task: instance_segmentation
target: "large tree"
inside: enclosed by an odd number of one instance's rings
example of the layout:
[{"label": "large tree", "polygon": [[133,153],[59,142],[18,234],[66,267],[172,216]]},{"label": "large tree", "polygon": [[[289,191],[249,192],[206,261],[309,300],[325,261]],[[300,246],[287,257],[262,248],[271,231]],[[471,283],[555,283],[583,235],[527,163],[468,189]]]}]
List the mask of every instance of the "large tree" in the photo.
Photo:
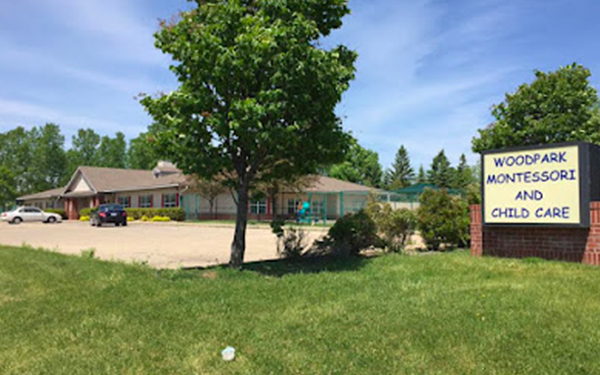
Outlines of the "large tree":
[{"label": "large tree", "polygon": [[128,168],[149,170],[155,167],[160,159],[158,152],[155,145],[156,140],[150,133],[141,133],[138,137],[131,139],[127,153],[127,164]]},{"label": "large tree", "polygon": [[72,136],[71,148],[67,151],[68,165],[68,178],[70,178],[75,170],[80,166],[96,166],[98,163],[98,149],[101,139],[101,138],[93,129],[87,128],[89,129],[79,129],[76,135]]},{"label": "large tree", "polygon": [[22,127],[18,127],[5,133],[0,133],[0,165],[5,167],[11,173],[14,178],[15,187],[18,194],[26,194],[32,192],[34,183],[31,179],[35,176],[29,168],[31,162],[34,145],[31,132]]},{"label": "large tree", "polygon": [[371,150],[363,148],[355,139],[352,139],[350,147],[343,162],[332,166],[327,173],[329,176],[343,180],[373,187],[381,187],[383,176],[383,171],[380,163],[378,154]]},{"label": "large tree", "polygon": [[42,127],[35,127],[31,130],[33,147],[32,158],[28,166],[28,168],[32,176],[32,189],[37,192],[59,187],[63,183],[67,174],[67,158],[64,146],[64,138],[58,125],[52,124],[47,124]]},{"label": "large tree", "polygon": [[418,174],[416,178],[416,183],[421,183],[419,184],[427,183],[428,181],[427,173],[426,173],[424,168],[422,164],[419,168]]},{"label": "large tree", "polygon": [[441,150],[434,158],[431,165],[430,169],[428,172],[428,178],[429,182],[436,185],[441,188],[451,188],[454,178],[454,172],[444,150]]},{"label": "large tree", "polygon": [[9,168],[3,165],[0,165],[0,211],[12,207],[17,197],[17,193],[15,176]]},{"label": "large tree", "polygon": [[356,54],[342,45],[326,51],[319,40],[342,25],[342,17],[350,12],[346,0],[195,0],[196,7],[179,15],[173,22],[162,22],[161,29],[155,34],[157,47],[176,61],[171,68],[181,85],[173,92],[142,97],[142,103],[157,124],[156,135],[161,152],[185,172],[209,179],[218,174],[225,174],[236,190],[237,217],[230,261],[231,267],[241,267],[244,260],[249,192],[257,182],[314,172],[323,165],[333,164],[341,160],[349,139],[334,111],[354,76]]},{"label": "large tree", "polygon": [[114,138],[107,136],[102,137],[98,149],[98,157],[97,166],[112,168],[125,168],[126,164],[127,150],[127,145],[124,134],[121,132],[117,132]]},{"label": "large tree", "polygon": [[414,170],[411,164],[408,152],[404,146],[402,145],[397,152],[393,163],[391,169],[387,171],[385,179],[386,181],[386,188],[389,190],[397,190],[409,186],[414,179],[415,175]]},{"label": "large tree", "polygon": [[486,150],[524,145],[532,145],[579,140],[595,142],[600,141],[600,117],[597,112],[598,96],[596,90],[589,84],[590,71],[579,64],[573,64],[549,73],[536,71],[534,83],[521,85],[514,94],[507,94],[503,102],[493,107],[492,114],[496,121],[484,129],[479,131],[479,137],[474,138],[472,144],[474,153]]},{"label": "large tree", "polygon": [[453,188],[458,189],[464,190],[470,185],[476,182],[477,180],[472,167],[469,166],[465,155],[461,154],[459,162],[454,175],[454,180],[452,186]]}]

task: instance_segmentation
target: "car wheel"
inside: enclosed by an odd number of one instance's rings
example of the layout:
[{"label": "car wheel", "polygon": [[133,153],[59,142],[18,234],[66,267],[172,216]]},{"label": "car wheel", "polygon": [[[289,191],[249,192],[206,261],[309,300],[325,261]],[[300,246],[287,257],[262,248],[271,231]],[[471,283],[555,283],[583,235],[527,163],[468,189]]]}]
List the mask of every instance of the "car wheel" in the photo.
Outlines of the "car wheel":
[{"label": "car wheel", "polygon": [[118,227],[120,226],[120,223],[115,223],[115,226]]},{"label": "car wheel", "polygon": [[101,227],[102,225],[103,224],[99,221],[96,223],[96,227]]},{"label": "car wheel", "polygon": [[23,220],[19,217],[15,217],[17,218],[14,218],[12,222],[13,224],[17,224],[17,225],[23,222]]},{"label": "car wheel", "polygon": [[54,217],[49,217],[47,221],[47,222],[51,224],[56,222],[56,218]]}]

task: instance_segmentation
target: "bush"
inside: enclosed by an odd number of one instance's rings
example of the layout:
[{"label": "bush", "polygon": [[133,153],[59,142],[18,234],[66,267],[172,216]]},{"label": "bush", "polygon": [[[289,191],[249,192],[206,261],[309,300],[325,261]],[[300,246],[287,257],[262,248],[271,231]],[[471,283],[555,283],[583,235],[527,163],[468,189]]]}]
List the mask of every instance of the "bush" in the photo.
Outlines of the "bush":
[{"label": "bush", "polygon": [[172,221],[184,221],[186,217],[185,212],[182,208],[125,208],[129,218],[130,217],[136,220],[141,220],[143,216],[145,216],[150,219],[151,219],[157,216],[164,217],[168,217]]},{"label": "bush", "polygon": [[79,221],[85,222],[89,222],[90,220],[90,216],[80,216]]},{"label": "bush", "polygon": [[417,219],[415,211],[404,208],[396,210],[395,211],[389,203],[380,203],[376,197],[370,196],[365,212],[373,219],[377,227],[377,232],[380,236],[381,244],[387,251],[396,252],[401,252],[404,248],[415,231],[417,224]]},{"label": "bush", "polygon": [[140,218],[141,221],[146,222],[151,220],[148,216],[144,215]]},{"label": "bush", "polygon": [[47,209],[43,212],[59,214],[61,216],[63,220],[67,220],[68,218],[64,209]]},{"label": "bush", "polygon": [[164,216],[155,216],[149,221],[156,222],[169,222],[171,221],[170,217]]},{"label": "bush", "polygon": [[84,208],[79,211],[79,215],[82,217],[85,216],[90,217],[92,213],[92,212],[96,210],[96,208]]},{"label": "bush", "polygon": [[358,212],[353,214],[348,214],[337,220],[335,224],[330,228],[326,241],[330,243],[335,254],[342,255],[357,255],[363,250],[377,245],[379,241],[377,234],[377,227],[373,219],[363,209]]},{"label": "bush", "polygon": [[[151,219],[157,216],[162,217],[168,217],[172,221],[184,221],[186,217],[185,212],[182,208],[126,208],[125,211],[127,212],[128,218],[132,218],[134,220],[141,220],[144,215],[149,219]],[[90,216],[93,211],[98,208],[85,208],[80,210],[80,216]]]},{"label": "bush", "polygon": [[288,259],[301,258],[307,248],[306,237],[306,233],[303,229],[285,228],[285,220],[273,220],[271,223],[272,232],[277,236],[277,251],[280,257]]},{"label": "bush", "polygon": [[454,247],[467,244],[469,239],[469,210],[467,202],[462,198],[449,195],[445,189],[437,191],[430,189],[426,189],[420,199],[420,205],[417,215],[418,227],[429,249],[435,251],[439,250],[442,244],[448,247]]}]

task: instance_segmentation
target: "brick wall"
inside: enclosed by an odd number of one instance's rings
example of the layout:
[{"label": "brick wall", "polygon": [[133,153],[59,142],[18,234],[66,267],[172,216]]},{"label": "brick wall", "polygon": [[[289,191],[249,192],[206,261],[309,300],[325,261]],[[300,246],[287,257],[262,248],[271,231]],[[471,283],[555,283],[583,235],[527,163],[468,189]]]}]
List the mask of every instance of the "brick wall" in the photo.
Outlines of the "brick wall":
[{"label": "brick wall", "polygon": [[471,255],[476,256],[492,256],[518,258],[532,257],[600,265],[600,202],[592,202],[590,206],[590,216],[591,224],[589,229],[569,228],[502,227],[482,227],[481,205],[471,205]]}]

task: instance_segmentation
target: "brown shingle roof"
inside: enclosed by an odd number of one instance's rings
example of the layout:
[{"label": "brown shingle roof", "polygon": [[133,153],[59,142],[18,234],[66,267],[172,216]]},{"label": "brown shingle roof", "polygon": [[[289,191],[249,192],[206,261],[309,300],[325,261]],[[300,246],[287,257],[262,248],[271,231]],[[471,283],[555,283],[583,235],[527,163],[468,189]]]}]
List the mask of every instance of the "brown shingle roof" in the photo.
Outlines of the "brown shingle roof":
[{"label": "brown shingle roof", "polygon": [[152,171],[146,170],[134,170],[110,168],[91,167],[83,166],[78,169],[97,192],[107,192],[124,191],[140,189],[148,189],[169,186],[175,186],[186,181],[181,172],[155,177]]},{"label": "brown shingle roof", "polygon": [[57,198],[61,196],[64,190],[64,186],[60,188],[52,189],[46,191],[28,195],[17,198],[17,200],[27,200],[40,199]]},{"label": "brown shingle roof", "polygon": [[358,184],[350,182],[340,180],[335,178],[324,176],[315,176],[315,181],[308,187],[303,190],[307,192],[318,193],[328,193],[351,192],[362,192],[367,193],[373,190],[378,190],[371,187]]}]

